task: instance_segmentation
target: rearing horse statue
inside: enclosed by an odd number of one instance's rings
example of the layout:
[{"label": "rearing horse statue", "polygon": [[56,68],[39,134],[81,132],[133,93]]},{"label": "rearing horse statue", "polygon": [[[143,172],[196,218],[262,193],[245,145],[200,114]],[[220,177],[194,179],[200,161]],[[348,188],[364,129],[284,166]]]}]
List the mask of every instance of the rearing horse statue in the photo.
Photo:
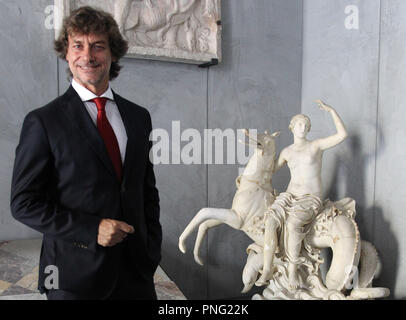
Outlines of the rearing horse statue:
[{"label": "rearing horse statue", "polygon": [[[355,201],[349,197],[336,202],[325,200],[317,216],[305,227],[303,244],[300,253],[300,263],[298,271],[299,288],[292,288],[289,284],[288,272],[289,261],[284,243],[286,228],[284,221],[280,222],[277,229],[279,241],[273,259],[272,278],[265,283],[267,286],[261,295],[255,295],[252,299],[369,299],[389,296],[389,290],[385,288],[372,288],[372,281],[379,271],[381,265],[375,248],[368,241],[361,241],[357,225],[355,221]],[[247,249],[248,256],[242,277],[244,288],[241,292],[247,292],[255,285],[264,285],[257,278],[263,273],[264,263],[264,250],[268,245],[265,240],[267,220],[270,214],[277,215],[285,209],[286,193],[277,194],[272,186],[272,176],[275,165],[275,139],[280,132],[270,134],[266,131],[253,138],[246,129],[245,133],[251,144],[256,144],[256,149],[243,172],[236,180],[237,191],[234,197],[231,209],[211,208],[203,208],[198,212],[185,229],[179,238],[179,248],[184,254],[186,251],[185,242],[188,236],[198,227],[198,232],[194,248],[194,257],[196,262],[203,266],[199,251],[202,241],[208,229],[224,223],[235,229],[243,231],[254,241]],[[323,248],[331,248],[334,254],[324,282],[319,267],[323,260],[320,255]]]},{"label": "rearing horse statue", "polygon": [[244,231],[256,242],[263,243],[263,236],[247,231],[245,227],[248,222],[257,217],[263,216],[267,209],[267,206],[274,201],[274,191],[272,185],[271,179],[274,166],[275,152],[275,142],[274,138],[278,136],[279,132],[270,134],[266,131],[255,138],[250,136],[247,129],[245,133],[249,139],[250,143],[255,143],[256,149],[243,172],[236,180],[237,189],[231,209],[211,208],[204,208],[200,210],[185,229],[179,239],[179,248],[184,253],[186,252],[185,245],[185,240],[198,225],[199,228],[194,250],[195,261],[201,265],[204,265],[199,255],[199,250],[203,239],[208,229],[223,223],[227,224],[233,228]]}]

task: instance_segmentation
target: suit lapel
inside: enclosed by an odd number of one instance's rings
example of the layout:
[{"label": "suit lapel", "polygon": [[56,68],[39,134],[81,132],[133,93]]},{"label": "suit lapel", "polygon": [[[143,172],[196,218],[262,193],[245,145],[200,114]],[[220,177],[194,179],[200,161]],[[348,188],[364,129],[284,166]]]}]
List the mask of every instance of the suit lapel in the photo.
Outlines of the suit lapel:
[{"label": "suit lapel", "polygon": [[95,153],[105,166],[108,171],[118,180],[113,166],[104,143],[97,129],[79,96],[71,85],[70,87],[64,95],[66,105],[62,108],[70,119],[70,123],[78,129],[78,133],[82,135],[83,139]]}]

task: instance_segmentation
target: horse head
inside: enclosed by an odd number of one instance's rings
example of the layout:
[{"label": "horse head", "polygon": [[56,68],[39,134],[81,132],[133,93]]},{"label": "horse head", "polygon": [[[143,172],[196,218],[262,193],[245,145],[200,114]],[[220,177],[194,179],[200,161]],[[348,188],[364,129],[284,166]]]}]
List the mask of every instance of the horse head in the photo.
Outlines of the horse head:
[{"label": "horse head", "polygon": [[273,171],[275,157],[276,151],[275,142],[275,138],[279,136],[280,132],[276,132],[271,134],[266,131],[263,134],[251,135],[247,129],[243,130],[248,139],[248,143],[244,142],[245,143],[256,147],[255,151],[248,162],[244,171],[243,176],[247,177],[249,176],[253,179],[257,180],[270,179]]},{"label": "horse head", "polygon": [[262,155],[274,155],[275,153],[275,138],[280,135],[280,131],[270,134],[266,129],[263,134],[257,134],[254,138],[253,136],[249,134],[249,130],[248,129],[244,129],[245,136],[246,135],[249,139],[248,145],[255,145],[257,149],[259,149],[260,150]]}]

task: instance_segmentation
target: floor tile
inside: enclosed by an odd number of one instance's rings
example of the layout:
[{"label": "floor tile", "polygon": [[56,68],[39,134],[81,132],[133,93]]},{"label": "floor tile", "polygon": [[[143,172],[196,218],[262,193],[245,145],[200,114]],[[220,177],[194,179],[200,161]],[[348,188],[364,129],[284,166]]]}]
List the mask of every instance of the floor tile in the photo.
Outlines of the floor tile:
[{"label": "floor tile", "polygon": [[7,241],[0,241],[0,247],[8,243]]},{"label": "floor tile", "polygon": [[31,261],[22,257],[17,256],[12,253],[6,252],[0,249],[0,280],[6,281],[8,282],[15,283],[31,271],[35,266]]},{"label": "floor tile", "polygon": [[29,294],[10,295],[6,296],[0,296],[0,300],[47,300],[46,296],[45,294],[35,293],[31,293]]},{"label": "floor tile", "polygon": [[25,294],[34,293],[33,291],[19,286],[14,284],[13,284],[6,290],[2,293],[2,296],[7,296],[14,295]]},{"label": "floor tile", "polygon": [[23,258],[31,260],[37,264],[39,261],[39,255],[42,243],[42,239],[34,239],[32,240],[20,240],[10,241],[0,247],[1,250],[8,252]]},{"label": "floor tile", "polygon": [[171,281],[164,271],[162,269],[159,265],[154,275],[154,281]]},{"label": "floor tile", "polygon": [[[0,300],[46,300],[46,296],[41,294],[37,291],[38,271],[38,263],[42,239],[37,239],[33,240],[26,240],[6,241],[0,242]],[[174,283],[169,278],[161,267],[158,267],[154,277],[157,294],[159,300],[186,300],[184,296]]]},{"label": "floor tile", "polygon": [[33,291],[36,290],[38,282],[38,273],[36,272],[32,272],[26,275],[17,282],[16,281],[16,285]]},{"label": "floor tile", "polygon": [[1,280],[0,281],[0,294],[1,294],[6,290],[12,285],[12,283]]},{"label": "floor tile", "polygon": [[169,281],[162,281],[160,282],[156,282],[155,285],[157,293],[158,299],[159,300],[186,300],[186,299],[182,293],[173,282]]}]

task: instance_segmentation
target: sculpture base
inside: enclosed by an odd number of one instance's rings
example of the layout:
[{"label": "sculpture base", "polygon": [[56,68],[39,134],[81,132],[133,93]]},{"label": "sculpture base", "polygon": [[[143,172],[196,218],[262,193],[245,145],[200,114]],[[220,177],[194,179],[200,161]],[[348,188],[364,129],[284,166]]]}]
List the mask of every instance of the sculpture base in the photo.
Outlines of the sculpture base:
[{"label": "sculpture base", "polygon": [[[307,235],[304,240],[299,261],[297,266],[298,288],[291,288],[289,281],[289,260],[284,252],[282,239],[280,243],[280,251],[275,255],[273,276],[262,295],[257,294],[252,297],[253,300],[354,300],[383,298],[389,296],[390,291],[386,288],[372,288],[372,281],[380,271],[380,263],[376,249],[371,243],[360,239],[358,228],[354,219],[355,215],[355,201],[349,197],[336,202],[325,200],[323,209],[317,216],[313,222],[308,226],[306,231]],[[319,267],[324,261],[321,255],[321,249],[330,247],[333,252],[333,259],[324,281]],[[263,248],[257,244],[253,244],[248,247],[247,252],[262,253]],[[281,238],[283,239],[287,228],[282,228]]]}]

